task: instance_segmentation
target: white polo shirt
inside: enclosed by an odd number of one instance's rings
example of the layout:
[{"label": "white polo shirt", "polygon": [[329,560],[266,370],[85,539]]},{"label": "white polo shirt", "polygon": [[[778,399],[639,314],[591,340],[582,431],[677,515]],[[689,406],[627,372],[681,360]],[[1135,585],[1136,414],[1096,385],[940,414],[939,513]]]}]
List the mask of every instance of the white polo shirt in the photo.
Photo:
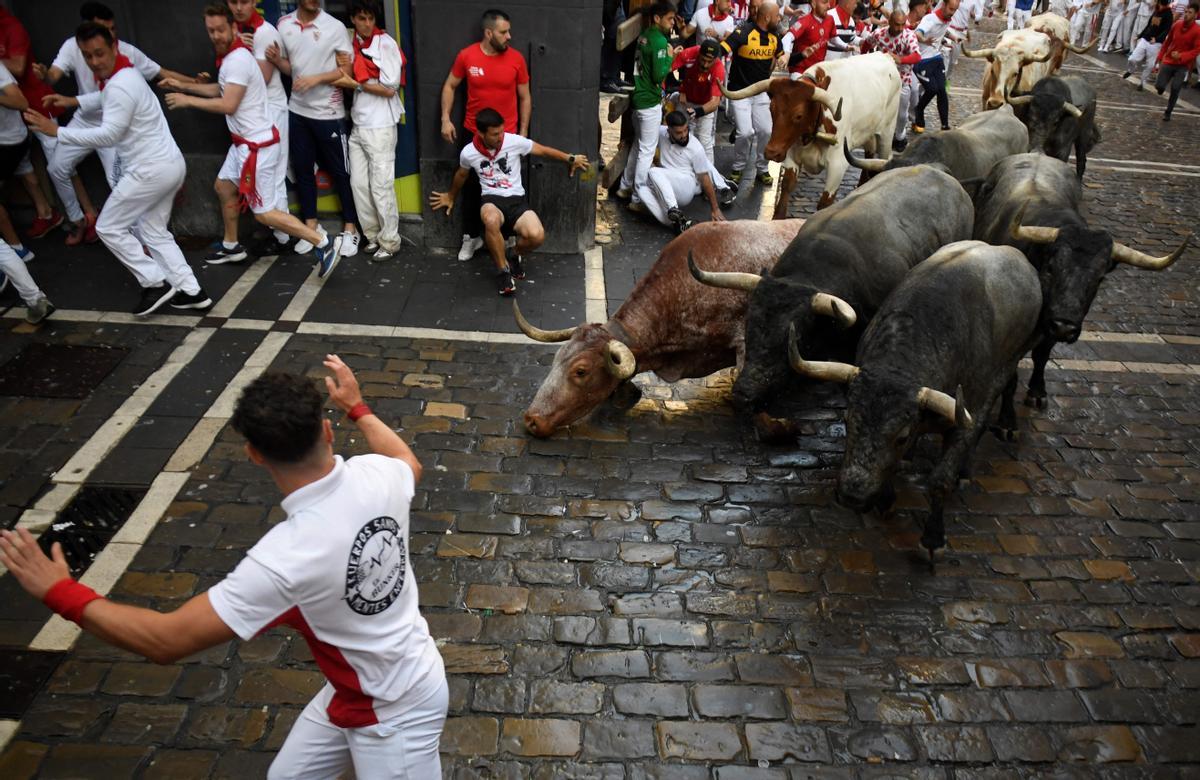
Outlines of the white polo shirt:
[{"label": "white polo shirt", "polygon": [[324,83],[301,93],[294,88],[294,80],[302,76],[313,76],[328,72],[337,67],[336,53],[341,52],[352,58],[353,53],[348,30],[333,16],[322,10],[311,23],[302,24],[295,11],[279,18],[278,30],[283,44],[282,49],[290,63],[292,71],[293,89],[289,104],[290,111],[304,117],[317,120],[340,119],[345,117],[345,106],[341,89]]},{"label": "white polo shirt", "polygon": [[123,68],[110,78],[103,90],[78,96],[81,108],[103,114],[101,124],[96,128],[68,126],[59,130],[59,141],[89,148],[115,147],[124,172],[135,172],[152,177],[166,166],[182,161],[182,155],[172,136],[158,98],[141,73],[133,68]]},{"label": "white polo shirt", "polygon": [[480,181],[482,194],[500,197],[520,197],[525,195],[521,175],[521,157],[532,152],[533,142],[529,139],[514,133],[505,133],[500,149],[494,156],[482,154],[476,146],[474,140],[463,148],[460,154],[460,167],[474,169]]},{"label": "white polo shirt", "polygon": [[[98,88],[94,75],[86,63],[76,39],[72,37],[64,41],[51,66],[59,69],[66,75],[74,75],[78,96],[97,92]],[[128,42],[117,41],[118,53],[128,58],[135,69],[149,82],[158,78],[162,67],[151,59],[135,46]],[[81,107],[75,114],[71,124],[85,123],[92,126],[99,126],[101,119],[99,112],[86,112]]]},{"label": "white polo shirt", "polygon": [[921,36],[929,39],[930,43],[925,43],[918,39],[919,51],[922,60],[930,59],[940,55],[942,41],[949,27],[949,21],[944,21],[938,13],[932,12],[925,15],[919,23],[915,31]]},{"label": "white polo shirt", "polygon": [[[20,111],[0,107],[0,146],[11,146],[21,143],[29,134]],[[17,83],[10,73],[4,66],[0,64],[0,90]]]},{"label": "white polo shirt", "polygon": [[317,663],[335,690],[327,709],[332,724],[346,729],[387,722],[420,703],[444,676],[441,658],[418,608],[418,592],[409,557],[409,509],[415,486],[411,468],[399,459],[373,454],[343,459],[337,455],[331,474],[288,495],[281,504],[288,517],[269,531],[226,578],[207,592],[216,614],[244,641],[274,625],[290,625],[304,636]]},{"label": "white polo shirt", "polygon": [[[266,51],[273,44],[278,44],[281,52],[285,50],[280,34],[275,26],[264,20],[260,26],[254,31],[253,44],[253,51],[256,61],[267,62]],[[269,107],[272,113],[286,111],[288,107],[288,98],[282,82],[278,68],[274,68],[271,79],[267,83],[267,91]]]},{"label": "white polo shirt", "polygon": [[711,6],[699,9],[694,14],[691,21],[696,27],[695,35],[698,43],[706,39],[705,31],[712,27],[717,34],[717,40],[722,40],[735,29],[737,23],[733,15],[732,11],[719,21],[713,21],[711,17],[712,10]]},{"label": "white polo shirt", "polygon": [[381,70],[377,83],[396,90],[396,94],[389,98],[358,91],[354,97],[351,115],[355,126],[363,128],[383,128],[395,126],[404,114],[404,108],[399,96],[399,91],[403,65],[403,57],[397,42],[386,33],[376,36],[363,51]]},{"label": "white polo shirt", "polygon": [[695,133],[690,133],[689,143],[685,145],[677,144],[671,141],[668,128],[664,126],[659,129],[659,142],[658,146],[660,163],[664,169],[683,172],[696,176],[700,174],[709,172],[710,164],[705,151]]},{"label": "white polo shirt", "polygon": [[228,84],[241,85],[247,89],[236,111],[226,116],[227,125],[231,133],[257,143],[271,139],[273,122],[268,106],[266,85],[257,61],[249,49],[240,46],[225,56],[218,72],[218,83],[223,95]]}]

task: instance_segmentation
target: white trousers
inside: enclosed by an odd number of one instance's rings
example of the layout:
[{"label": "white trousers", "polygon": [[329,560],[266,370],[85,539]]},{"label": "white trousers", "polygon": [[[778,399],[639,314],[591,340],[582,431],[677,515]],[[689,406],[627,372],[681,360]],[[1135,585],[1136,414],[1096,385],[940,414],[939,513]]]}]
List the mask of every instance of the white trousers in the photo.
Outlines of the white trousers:
[{"label": "white trousers", "polygon": [[[78,166],[86,157],[92,153],[93,149],[60,141],[56,145],[52,158],[48,156],[48,175],[52,182],[58,196],[64,205],[67,221],[78,222],[84,216],[71,179],[75,174]],[[115,173],[116,149],[111,147],[96,149],[110,187],[115,186]],[[96,126],[90,123],[77,121],[78,115],[67,124],[69,128],[90,128]]]},{"label": "white trousers", "polygon": [[1119,40],[1124,24],[1126,13],[1125,9],[1114,10],[1111,6],[1105,12],[1101,25],[1099,51],[1106,51],[1119,45]]},{"label": "white trousers", "polygon": [[1143,6],[1138,5],[1137,14],[1127,13],[1126,18],[1126,23],[1123,28],[1123,32],[1124,48],[1132,50],[1136,42],[1137,37],[1149,22],[1154,12],[1146,10]]},{"label": "white trousers", "polygon": [[1078,47],[1090,42],[1093,21],[1097,11],[1093,9],[1082,9],[1077,11],[1072,17],[1070,21],[1070,29],[1069,33],[1071,42]]},{"label": "white trousers", "polygon": [[1149,78],[1162,44],[1144,39],[1138,39],[1135,47],[1128,59],[1127,70],[1133,73],[1140,64],[1142,73],[1140,80],[1143,85]]},{"label": "white trousers", "polygon": [[[43,150],[43,154],[47,161],[51,160],[58,142],[57,137],[44,134],[36,131],[32,131],[34,136],[37,138]],[[14,175],[18,176],[22,176],[33,173],[32,155],[32,147],[30,147],[23,158],[14,170]]]},{"label": "white trousers", "polygon": [[1015,0],[1010,0],[1007,19],[1007,30],[1023,29],[1031,16],[1031,10],[1020,10],[1015,7]]},{"label": "white trousers", "polygon": [[400,247],[398,207],[395,192],[395,164],[397,129],[395,125],[384,128],[353,128],[348,141],[351,188],[360,224],[368,243],[377,242],[382,249],[395,253]]},{"label": "white trousers", "polygon": [[[290,205],[288,197],[286,183],[290,172],[289,167],[289,135],[290,123],[286,104],[272,112],[272,120],[280,135],[279,152],[280,156],[278,165],[282,175],[279,180],[275,208],[284,213],[290,213]],[[273,234],[279,243],[287,243],[290,238],[287,233],[277,230],[272,230]]]},{"label": "white trousers", "polygon": [[[164,281],[188,294],[199,293],[200,286],[168,227],[169,220],[177,191],[182,185],[187,171],[182,155],[154,172],[126,169],[100,212],[95,231],[105,245],[126,267],[144,288],[161,285]],[[150,254],[149,258],[143,250],[143,243]]]},{"label": "white trousers", "polygon": [[732,168],[736,173],[744,170],[750,165],[752,149],[754,166],[759,172],[767,172],[768,165],[765,156],[765,148],[770,138],[772,130],[772,121],[770,111],[770,98],[768,94],[762,93],[749,98],[731,101],[734,121],[737,133],[734,162]]},{"label": "white trousers", "polygon": [[356,780],[436,780],[442,776],[438,748],[448,706],[448,687],[443,677],[435,694],[418,704],[399,720],[362,728],[340,728],[329,722],[326,709],[334,691],[328,683],[303,710],[268,772],[268,780],[334,780],[352,765]]},{"label": "white trousers", "polygon": [[[894,140],[902,140],[906,137],[910,111],[916,106],[921,91],[915,77],[906,83],[902,78],[899,100],[896,127],[894,133]],[[883,149],[876,152],[882,154]]]},{"label": "white trousers", "polygon": [[[641,199],[656,219],[661,223],[668,226],[673,225],[668,216],[668,211],[673,208],[681,208],[687,206],[702,190],[699,179],[693,172],[659,167],[653,167],[648,173],[647,184],[642,187],[640,193]],[[710,163],[709,172],[715,191],[720,191],[729,185]]]},{"label": "white trousers", "polygon": [[645,185],[647,175],[652,165],[659,138],[659,129],[662,123],[662,107],[657,105],[649,108],[634,110],[635,132],[635,147],[630,148],[620,185],[621,189],[629,189],[633,191],[633,201],[639,201],[638,190]]},{"label": "white trousers", "polygon": [[24,263],[6,242],[0,241],[0,272],[6,275],[24,303],[29,307],[45,296],[34,281]]},{"label": "white trousers", "polygon": [[714,163],[714,155],[716,120],[717,116],[715,109],[714,111],[693,119],[689,123],[690,132],[694,134],[703,147],[710,164]]}]

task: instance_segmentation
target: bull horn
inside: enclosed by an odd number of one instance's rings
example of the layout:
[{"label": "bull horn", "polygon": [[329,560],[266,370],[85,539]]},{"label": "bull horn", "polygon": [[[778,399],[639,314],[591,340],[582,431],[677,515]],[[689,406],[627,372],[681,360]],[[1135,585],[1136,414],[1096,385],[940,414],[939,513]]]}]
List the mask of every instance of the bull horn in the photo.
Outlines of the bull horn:
[{"label": "bull horn", "polygon": [[990,48],[985,48],[972,51],[965,46],[962,46],[961,51],[962,55],[971,58],[978,58],[991,59],[995,51],[994,47]]},{"label": "bull horn", "polygon": [[1074,118],[1077,119],[1081,118],[1083,114],[1083,110],[1069,101],[1064,101],[1063,106],[1063,110]]},{"label": "bull horn", "polygon": [[627,380],[636,373],[636,359],[631,350],[623,343],[615,339],[609,339],[605,354],[607,368],[614,377],[621,381]]},{"label": "bull horn", "polygon": [[788,340],[788,351],[790,365],[796,373],[823,381],[832,381],[842,383],[849,383],[859,372],[858,367],[846,363],[817,361],[807,361],[802,358],[796,343],[795,323],[791,323],[789,327]]},{"label": "bull horn", "polygon": [[833,112],[832,118],[835,122],[841,120],[842,116],[842,112],[843,98],[839,97],[837,105]]},{"label": "bull horn", "polygon": [[817,292],[812,295],[811,304],[812,310],[816,313],[836,320],[844,328],[852,327],[857,322],[857,315],[852,306],[841,298],[822,292]]},{"label": "bull horn", "polygon": [[882,159],[857,157],[852,152],[849,146],[848,139],[843,139],[843,148],[846,159],[851,166],[863,170],[874,173],[881,173],[885,168],[887,161]]},{"label": "bull horn", "polygon": [[525,319],[520,310],[515,298],[512,302],[513,313],[519,328],[529,338],[536,341],[546,343],[555,343],[569,340],[575,330],[575,327],[556,330],[545,330],[535,327]]},{"label": "bull horn", "polygon": [[839,122],[841,118],[842,98],[834,105],[832,97],[825,89],[814,86],[812,99],[834,112],[833,119]]},{"label": "bull horn", "polygon": [[718,85],[723,95],[727,98],[733,100],[739,100],[748,98],[760,94],[768,89],[772,81],[772,78],[767,78],[759,81],[744,88],[739,90],[729,91],[718,79]]},{"label": "bull horn", "polygon": [[1025,64],[1034,63],[1043,63],[1049,61],[1053,55],[1055,50],[1051,47],[1044,56],[1029,59]]},{"label": "bull horn", "polygon": [[921,408],[935,413],[961,428],[972,423],[972,419],[963,401],[963,392],[960,384],[956,391],[956,396],[952,397],[943,392],[926,387],[921,387],[917,394],[917,402]]},{"label": "bull horn", "polygon": [[1072,52],[1082,54],[1091,50],[1097,43],[1099,40],[1099,36],[1083,47],[1076,46],[1066,41],[1066,45]]},{"label": "bull horn", "polygon": [[1024,204],[1010,224],[1010,236],[1015,240],[1023,240],[1041,244],[1053,243],[1059,238],[1059,228],[1028,226],[1022,224],[1026,207]]},{"label": "bull horn", "polygon": [[712,287],[750,292],[760,283],[763,277],[758,275],[742,272],[709,272],[698,268],[694,261],[692,250],[688,252],[688,266],[694,278],[701,283]]},{"label": "bull horn", "polygon": [[815,138],[831,146],[836,146],[837,142],[836,134],[828,133],[823,131],[819,131],[815,134]]},{"label": "bull horn", "polygon": [[1021,105],[1025,105],[1031,103],[1033,99],[1033,95],[1026,95],[1016,96],[1010,95],[1006,84],[1004,91],[1004,102],[1012,106]]},{"label": "bull horn", "polygon": [[1113,260],[1147,270],[1161,270],[1171,265],[1181,256],[1188,246],[1193,236],[1189,235],[1175,251],[1165,256],[1155,257],[1131,248],[1115,241],[1111,256]]}]

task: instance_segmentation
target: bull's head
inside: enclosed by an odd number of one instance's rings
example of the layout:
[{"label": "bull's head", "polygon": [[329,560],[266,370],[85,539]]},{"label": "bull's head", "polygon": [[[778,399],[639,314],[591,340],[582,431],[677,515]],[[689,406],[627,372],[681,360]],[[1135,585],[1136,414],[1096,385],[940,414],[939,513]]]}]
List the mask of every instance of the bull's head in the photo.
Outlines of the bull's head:
[{"label": "bull's head", "polygon": [[974,424],[965,404],[962,387],[958,387],[954,397],[933,388],[915,386],[906,377],[879,375],[846,363],[811,361],[804,360],[794,337],[794,332],[790,332],[788,342],[789,364],[796,373],[818,380],[848,384],[846,449],[837,487],[838,500],[845,506],[861,512],[873,508],[886,509],[894,500],[891,478],[899,461],[915,436],[927,428],[966,427]]},{"label": "bull's head", "polygon": [[[777,162],[784,161],[789,150],[796,145],[806,145],[817,141],[831,145],[836,144],[837,123],[841,118],[842,100],[835,100],[826,90],[831,80],[822,69],[817,68],[813,74],[795,78],[771,78],[760,81],[741,90],[727,91],[720,85],[722,92],[731,99],[744,99],[765,92],[769,94],[772,119],[772,133],[764,153],[767,159]],[[833,113],[827,116],[826,109]]]},{"label": "bull's head", "polygon": [[[1079,130],[1078,121],[1083,116],[1084,108],[1073,104],[1065,87],[1054,89],[1056,79],[1042,79],[1031,94],[1018,96],[1005,95],[1005,101],[1014,107],[1027,106],[1025,122],[1029,131],[1029,150],[1041,152],[1066,161]],[[1066,97],[1061,92],[1067,92]]]},{"label": "bull's head", "polygon": [[996,47],[971,51],[964,46],[962,50],[963,55],[969,58],[987,59],[989,63],[984,80],[984,107],[988,110],[996,109],[1003,105],[1008,94],[1014,92],[1019,81],[1022,68],[1032,63],[1049,61],[1053,51],[1049,38],[1043,34],[1039,34],[1040,38],[1035,46],[1019,45],[1015,42],[1006,42],[1003,37]]},{"label": "bull's head", "polygon": [[1057,340],[1072,343],[1079,338],[1085,317],[1104,277],[1118,262],[1149,270],[1162,270],[1176,261],[1186,249],[1191,239],[1187,237],[1175,251],[1163,256],[1152,256],[1114,241],[1108,231],[1092,229],[1080,224],[1067,224],[1057,227],[1031,226],[1022,223],[1026,208],[1022,207],[1011,223],[1010,234],[1038,270],[1043,290],[1043,328]]},{"label": "bull's head", "polygon": [[814,342],[824,341],[822,337],[836,329],[845,329],[855,326],[858,318],[852,306],[844,300],[791,279],[743,273],[714,273],[701,271],[691,262],[692,273],[699,281],[710,286],[744,290],[750,293],[746,317],[744,363],[733,388],[733,403],[741,410],[752,413],[761,411],[769,399],[788,376],[787,366],[783,359],[786,335],[791,329]]},{"label": "bull's head", "polygon": [[520,329],[530,338],[545,343],[565,342],[555,355],[551,369],[524,415],[525,428],[531,435],[541,438],[550,436],[558,429],[582,419],[636,373],[636,358],[627,345],[612,337],[605,325],[591,324],[560,330],[543,330],[532,325],[523,317],[515,299],[513,305],[514,316]]}]

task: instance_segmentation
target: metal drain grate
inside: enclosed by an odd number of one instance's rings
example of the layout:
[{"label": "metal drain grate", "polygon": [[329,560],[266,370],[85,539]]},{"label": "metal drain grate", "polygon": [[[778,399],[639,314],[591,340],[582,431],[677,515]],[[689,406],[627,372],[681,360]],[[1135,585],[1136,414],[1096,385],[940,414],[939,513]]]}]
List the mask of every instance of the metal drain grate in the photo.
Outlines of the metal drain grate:
[{"label": "metal drain grate", "polygon": [[54,541],[61,543],[73,575],[79,576],[127,520],[147,491],[143,489],[96,486],[85,486],[59,515],[49,530],[40,537],[39,542],[48,553]]},{"label": "metal drain grate", "polygon": [[0,396],[13,396],[47,398],[84,399],[118,366],[128,353],[125,349],[36,343],[27,344],[16,356],[0,366]]},{"label": "metal drain grate", "polygon": [[21,719],[39,691],[54,672],[66,653],[33,651],[13,648],[0,648],[0,718],[9,719]]}]

